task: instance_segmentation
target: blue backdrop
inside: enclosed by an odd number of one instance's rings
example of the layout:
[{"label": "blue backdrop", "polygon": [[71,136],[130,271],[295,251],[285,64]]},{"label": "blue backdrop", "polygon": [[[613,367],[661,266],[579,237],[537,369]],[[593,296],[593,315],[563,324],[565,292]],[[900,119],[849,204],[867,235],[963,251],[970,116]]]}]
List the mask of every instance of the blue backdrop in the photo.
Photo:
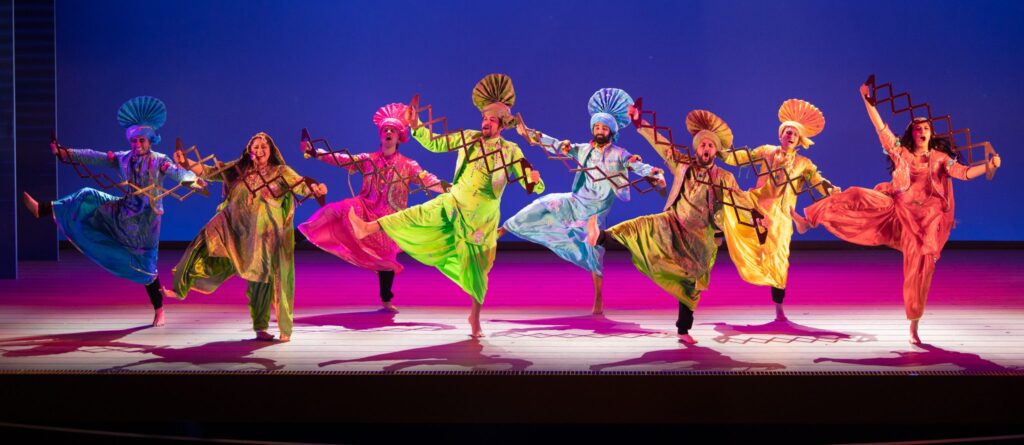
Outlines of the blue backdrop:
[{"label": "blue backdrop", "polygon": [[[803,98],[822,108],[828,123],[808,155],[834,184],[869,186],[888,179],[885,158],[856,91],[870,72],[932,105],[939,114],[951,113],[957,127],[969,127],[978,140],[991,140],[1004,159],[1004,168],[995,179],[956,183],[958,225],[951,237],[957,240],[1024,240],[1020,219],[1024,212],[1009,191],[1024,190],[1024,178],[1015,149],[1024,109],[1024,2],[958,1],[901,2],[743,1],[557,2],[395,1],[57,1],[57,89],[59,134],[64,145],[102,149],[128,149],[114,112],[123,101],[137,95],[153,95],[166,101],[170,115],[159,150],[169,154],[176,136],[224,159],[237,157],[251,134],[264,130],[274,137],[295,170],[329,183],[331,201],[350,196],[343,170],[303,158],[297,149],[302,126],[340,146],[364,152],[377,149],[377,132],[370,119],[379,105],[408,99],[417,92],[456,127],[479,128],[480,115],[469,99],[472,86],[485,74],[502,71],[512,77],[519,97],[515,108],[530,125],[556,136],[584,142],[589,136],[585,101],[599,87],[621,87],[682,132],[685,113],[693,108],[709,108],[732,125],[738,146],[777,143],[777,108],[786,98]],[[217,196],[166,203],[163,240],[190,240],[213,213]],[[572,176],[558,162],[548,161],[511,130],[505,136],[522,144],[552,192],[568,191]],[[400,149],[447,180],[453,175],[455,154],[431,154],[412,141]],[[610,223],[661,210],[663,199],[655,194],[635,195],[633,202],[614,205]],[[619,143],[654,164],[662,165],[654,151],[630,128]],[[505,219],[533,200],[518,188],[507,190],[501,207]],[[89,184],[62,165],[59,189],[62,195]],[[882,113],[893,128],[903,129],[909,117]],[[316,208],[311,202],[297,209],[296,222],[305,220]],[[795,239],[834,239],[825,230],[816,230]],[[750,174],[739,176],[744,188],[754,184]]]}]

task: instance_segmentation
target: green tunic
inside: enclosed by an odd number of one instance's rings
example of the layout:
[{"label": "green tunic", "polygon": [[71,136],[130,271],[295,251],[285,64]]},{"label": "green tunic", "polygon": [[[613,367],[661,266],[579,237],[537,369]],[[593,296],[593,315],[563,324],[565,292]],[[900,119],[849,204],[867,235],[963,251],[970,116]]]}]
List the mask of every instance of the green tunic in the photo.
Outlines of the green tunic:
[{"label": "green tunic", "polygon": [[[237,275],[249,282],[247,291],[255,330],[262,330],[268,328],[271,299],[279,304],[279,327],[283,335],[291,335],[292,327],[295,281],[294,266],[294,195],[290,192],[280,192],[303,178],[286,165],[270,166],[264,175],[267,179],[276,178],[270,186],[252,194],[241,179],[225,184],[227,197],[213,217],[198,234],[174,269],[174,288],[180,295],[185,296],[191,290],[208,294],[214,291],[231,276]],[[251,175],[248,179],[250,187],[258,187],[262,181]],[[305,195],[311,192],[303,183],[295,191]],[[211,177],[204,175],[207,180],[224,181],[223,175]]]},{"label": "green tunic", "polygon": [[[402,250],[418,261],[435,267],[481,304],[487,291],[487,276],[494,262],[497,239],[496,231],[500,217],[500,200],[508,179],[503,171],[490,172],[488,168],[510,163],[524,157],[517,144],[498,137],[484,142],[487,152],[499,150],[485,160],[467,162],[466,151],[470,151],[469,158],[479,157],[479,144],[467,149],[459,149],[456,170],[451,190],[423,204],[378,219],[382,229],[391,237]],[[430,133],[424,126],[412,132],[413,137],[427,149],[434,152],[446,152],[462,143],[462,136],[458,134],[441,137]],[[517,162],[509,171],[514,179],[527,174]],[[481,135],[479,131],[464,131],[465,137],[471,140]],[[542,181],[534,186],[534,192],[541,193],[545,187]]]}]

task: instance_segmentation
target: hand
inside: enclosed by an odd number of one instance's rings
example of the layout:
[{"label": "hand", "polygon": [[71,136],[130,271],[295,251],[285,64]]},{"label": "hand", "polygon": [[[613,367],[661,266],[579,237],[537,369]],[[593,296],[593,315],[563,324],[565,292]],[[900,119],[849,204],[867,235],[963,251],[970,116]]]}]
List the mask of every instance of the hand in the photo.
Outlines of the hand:
[{"label": "hand", "polygon": [[313,148],[311,142],[306,140],[302,140],[304,141],[300,141],[300,151],[307,155],[307,158],[312,151],[313,153]]},{"label": "hand", "polygon": [[870,87],[866,84],[862,84],[859,89],[862,98],[866,101],[870,101]]},{"label": "hand", "polygon": [[627,112],[627,115],[632,122],[635,122],[640,120],[640,114],[639,110],[634,106],[636,105],[629,105]]},{"label": "hand", "polygon": [[568,155],[571,149],[572,145],[570,141],[568,140],[564,140],[560,142],[559,150],[562,155]]},{"label": "hand", "polygon": [[652,176],[663,175],[664,172],[663,169],[656,167],[652,167],[651,172],[651,174]]},{"label": "hand", "polygon": [[56,142],[51,141],[50,144],[50,149],[52,154],[56,156],[57,154],[58,156],[58,147],[56,143]]},{"label": "hand", "polygon": [[662,178],[658,178],[655,183],[657,187],[661,188],[665,188],[667,185],[666,181]]},{"label": "hand", "polygon": [[188,162],[184,152],[176,149],[173,153],[173,161],[180,166],[186,166]]},{"label": "hand", "polygon": [[195,181],[194,180],[190,187],[193,189],[202,189],[207,187],[208,186],[208,182],[201,178],[197,177]]},{"label": "hand", "polygon": [[321,196],[325,196],[328,192],[326,184],[318,183],[319,184],[314,184],[310,187],[314,195],[318,197]]},{"label": "hand", "polygon": [[410,103],[406,109],[404,119],[409,127],[414,130],[422,126],[420,120],[418,116],[418,109]]},{"label": "hand", "polygon": [[527,128],[522,120],[518,120],[516,124],[516,130],[519,135],[523,137],[532,142],[530,135],[530,129]]},{"label": "hand", "polygon": [[989,160],[989,164],[993,165],[992,166],[992,169],[996,169],[1000,167],[1001,165],[1001,161],[1000,157],[997,153]]},{"label": "hand", "polygon": [[529,174],[529,176],[530,182],[535,184],[540,182],[541,178],[538,170],[531,170]]},{"label": "hand", "polygon": [[767,231],[770,227],[771,223],[771,221],[768,216],[764,216],[759,220],[758,221],[758,225]]}]

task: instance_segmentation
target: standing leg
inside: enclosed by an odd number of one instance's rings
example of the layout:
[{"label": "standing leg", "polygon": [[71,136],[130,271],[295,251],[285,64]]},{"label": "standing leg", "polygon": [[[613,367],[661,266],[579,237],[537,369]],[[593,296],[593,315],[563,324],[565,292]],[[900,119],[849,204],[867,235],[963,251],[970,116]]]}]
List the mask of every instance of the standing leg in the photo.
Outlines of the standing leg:
[{"label": "standing leg", "polygon": [[595,296],[593,308],[592,313],[594,315],[601,315],[604,313],[603,308],[602,289],[603,283],[603,277],[596,272],[592,272],[592,277],[594,288]]},{"label": "standing leg", "polygon": [[697,342],[689,333],[694,321],[694,314],[691,309],[680,301],[678,304],[679,305],[677,321],[676,320],[677,334],[680,342],[687,344],[696,344]]},{"label": "standing leg", "polygon": [[378,276],[380,297],[383,305],[383,310],[394,313],[399,313],[398,309],[390,302],[394,296],[392,289],[395,276],[395,271],[378,271]]},{"label": "standing leg", "polygon": [[472,330],[471,337],[479,338],[480,337],[484,337],[479,317],[482,306],[482,304],[474,299],[473,304],[470,315],[468,320]]},{"label": "standing leg", "polygon": [[904,280],[903,293],[906,316],[911,321],[910,328],[910,344],[921,344],[922,342],[918,334],[918,325],[923,313],[935,268],[934,255],[920,255],[915,247],[904,250]]},{"label": "standing leg", "polygon": [[787,318],[784,312],[783,305],[784,300],[785,296],[785,289],[783,289],[772,287],[771,292],[772,299],[775,304],[776,317],[776,321],[786,321]]},{"label": "standing leg", "polygon": [[253,328],[256,333],[256,340],[267,341],[271,341],[275,338],[267,332],[269,325],[270,314],[273,297],[273,283],[254,282],[250,281],[247,286],[246,294],[249,300],[249,304],[251,316],[253,323]]},{"label": "standing leg", "polygon": [[152,326],[157,327],[165,325],[165,319],[163,305],[163,294],[158,276],[150,283],[145,286],[146,291],[153,307],[155,311],[155,314]]}]

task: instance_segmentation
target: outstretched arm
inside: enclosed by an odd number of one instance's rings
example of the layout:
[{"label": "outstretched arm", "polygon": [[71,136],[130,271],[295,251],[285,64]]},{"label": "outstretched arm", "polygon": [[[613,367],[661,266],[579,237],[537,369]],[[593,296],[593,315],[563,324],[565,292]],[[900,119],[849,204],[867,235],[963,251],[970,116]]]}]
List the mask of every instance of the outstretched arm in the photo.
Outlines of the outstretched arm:
[{"label": "outstretched arm", "polygon": [[968,167],[958,162],[951,158],[947,160],[945,165],[947,173],[952,177],[962,180],[970,180],[983,175],[989,170],[997,170],[1001,165],[1001,160],[998,154],[988,160],[985,164]]},{"label": "outstretched arm", "polygon": [[648,164],[644,163],[639,155],[632,155],[627,152],[624,154],[627,156],[626,163],[627,169],[638,175],[653,178],[658,181],[660,186],[664,187],[665,185],[664,171],[660,168],[654,167]]},{"label": "outstretched arm", "polygon": [[103,166],[114,168],[118,167],[117,157],[113,151],[102,152],[89,149],[74,149],[68,148],[65,152],[65,160],[81,164]]},{"label": "outstretched arm", "polygon": [[566,140],[560,140],[544,133],[533,129],[527,128],[521,120],[516,127],[517,132],[523,137],[532,145],[538,145],[547,152],[552,155],[561,156],[569,156],[576,157],[578,153],[579,148],[577,144],[573,144]]}]

